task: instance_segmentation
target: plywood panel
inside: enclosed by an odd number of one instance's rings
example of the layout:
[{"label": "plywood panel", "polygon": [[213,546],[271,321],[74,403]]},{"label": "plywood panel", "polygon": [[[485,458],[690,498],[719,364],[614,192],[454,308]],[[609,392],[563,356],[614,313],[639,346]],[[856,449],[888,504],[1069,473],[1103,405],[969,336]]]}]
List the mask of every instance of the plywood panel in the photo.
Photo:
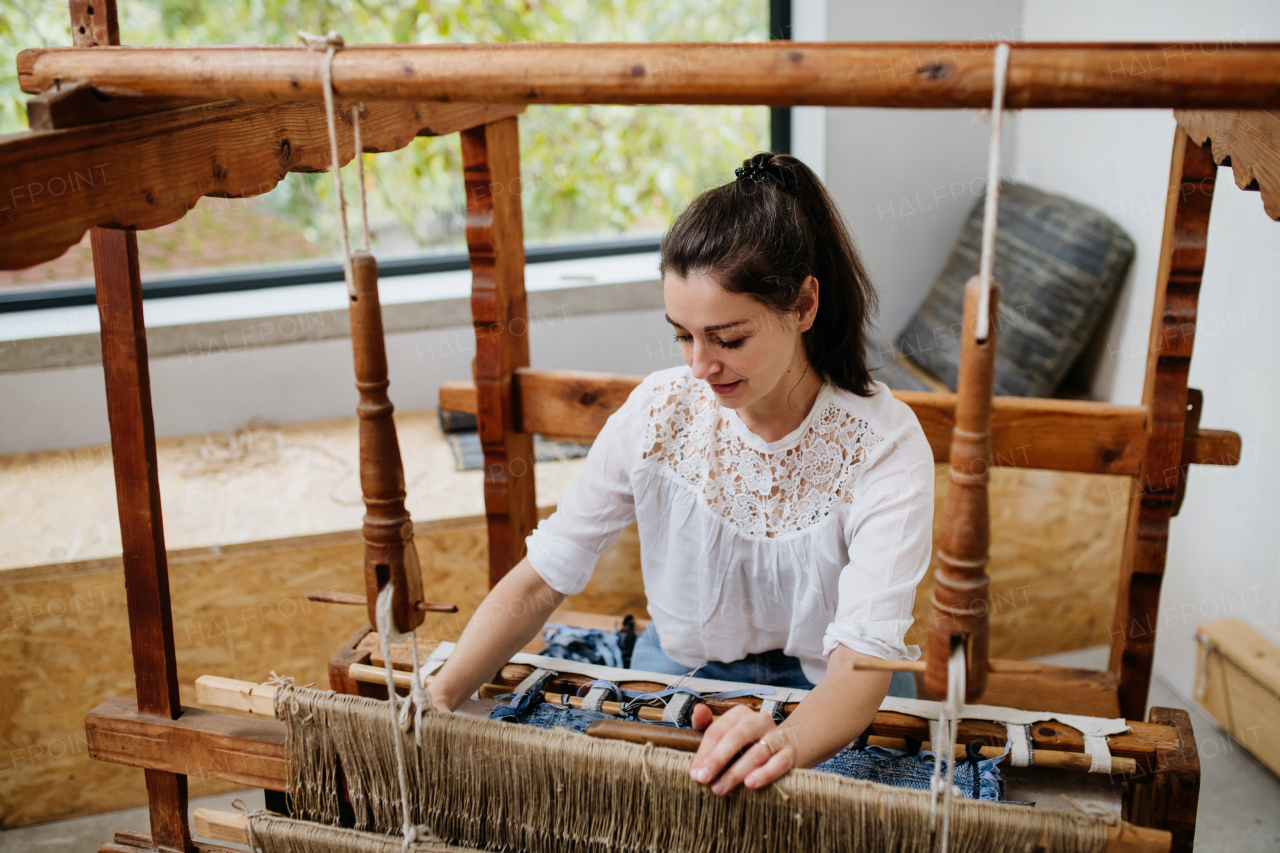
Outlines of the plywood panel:
[{"label": "plywood panel", "polygon": [[[1108,627],[1117,586],[1129,484],[1129,477],[993,467],[990,484],[991,521],[990,576],[991,625],[990,654],[996,658],[1021,659],[1108,643]],[[918,589],[914,609],[915,623],[907,637],[908,643],[924,643],[936,560],[936,552],[930,571]],[[936,465],[934,531],[936,540],[947,489],[946,466]]]},{"label": "plywood panel", "polygon": [[[24,580],[18,573],[0,573],[0,828],[140,805],[146,801],[142,772],[90,760],[85,752],[84,715],[108,696],[133,696],[133,678],[124,608],[123,574],[119,564],[57,577],[54,566]],[[364,620],[364,608],[310,603],[304,596],[310,588],[360,592],[363,546],[355,532],[312,543],[272,543],[170,560],[176,646],[183,704],[195,705],[194,679],[203,673],[263,682],[274,672],[327,686],[327,658]],[[487,549],[483,521],[419,525],[416,536],[428,598],[458,603],[460,614],[429,614],[421,632],[429,638],[455,640],[487,592]],[[592,585],[572,600],[582,608],[598,612],[624,611],[644,615],[634,528],[603,559]],[[192,797],[229,790],[227,784],[192,778]]]}]

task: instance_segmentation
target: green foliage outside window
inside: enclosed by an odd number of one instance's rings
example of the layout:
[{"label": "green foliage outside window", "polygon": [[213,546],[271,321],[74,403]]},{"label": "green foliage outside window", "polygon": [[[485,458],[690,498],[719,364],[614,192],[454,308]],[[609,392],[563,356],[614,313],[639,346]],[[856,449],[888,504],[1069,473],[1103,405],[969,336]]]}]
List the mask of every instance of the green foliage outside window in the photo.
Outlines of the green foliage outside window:
[{"label": "green foliage outside window", "polygon": [[[297,44],[297,31],[338,31],[348,43],[762,41],[769,35],[766,0],[119,0],[122,42],[135,45]],[[659,233],[696,193],[732,178],[732,168],[751,153],[768,147],[768,108],[655,106],[657,107],[531,106],[520,119],[526,238],[531,243],[577,241],[627,233]],[[462,180],[458,136],[419,140],[403,151],[366,157],[371,216],[381,254],[457,249],[462,243]],[[70,44],[66,0],[0,0],[0,133],[25,129],[25,96],[18,89],[13,60],[22,48]],[[330,176],[293,174],[276,190],[251,203],[252,214],[227,217],[224,228],[256,222],[258,231],[276,230],[285,224],[307,239],[317,257],[330,256],[336,240]],[[349,202],[355,190],[354,168],[344,170]],[[276,221],[270,230],[259,223],[265,213]]]}]

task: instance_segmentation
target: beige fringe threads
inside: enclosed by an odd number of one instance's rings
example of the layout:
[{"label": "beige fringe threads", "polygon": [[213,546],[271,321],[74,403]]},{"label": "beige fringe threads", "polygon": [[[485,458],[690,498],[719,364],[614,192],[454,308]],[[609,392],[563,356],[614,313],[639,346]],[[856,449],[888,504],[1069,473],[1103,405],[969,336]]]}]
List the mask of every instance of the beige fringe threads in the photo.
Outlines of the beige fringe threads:
[{"label": "beige fringe threads", "polygon": [[[930,794],[799,769],[761,790],[738,789],[724,798],[688,778],[691,754],[460,715],[425,713],[419,733],[399,733],[406,753],[411,817],[453,845],[530,853],[641,853],[788,853],[799,850],[911,853],[934,853],[940,840],[929,827]],[[290,802],[296,816],[332,826],[338,824],[338,770],[341,766],[359,829],[386,834],[392,850],[400,847],[400,793],[391,728],[387,725],[385,701],[288,686],[276,690],[277,716],[287,724]],[[1104,853],[1108,825],[1083,815],[961,799],[953,804],[948,842],[951,853],[1021,853],[1043,843],[1046,853]]]}]

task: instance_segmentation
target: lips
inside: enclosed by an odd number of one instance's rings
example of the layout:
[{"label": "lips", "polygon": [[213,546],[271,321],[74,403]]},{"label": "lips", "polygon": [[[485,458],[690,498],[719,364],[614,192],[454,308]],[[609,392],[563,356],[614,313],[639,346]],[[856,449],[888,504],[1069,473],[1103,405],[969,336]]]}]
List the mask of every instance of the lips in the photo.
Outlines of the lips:
[{"label": "lips", "polygon": [[713,391],[718,394],[723,395],[729,394],[736,390],[740,385],[743,380],[739,380],[732,383],[726,384],[718,384],[710,383]]}]

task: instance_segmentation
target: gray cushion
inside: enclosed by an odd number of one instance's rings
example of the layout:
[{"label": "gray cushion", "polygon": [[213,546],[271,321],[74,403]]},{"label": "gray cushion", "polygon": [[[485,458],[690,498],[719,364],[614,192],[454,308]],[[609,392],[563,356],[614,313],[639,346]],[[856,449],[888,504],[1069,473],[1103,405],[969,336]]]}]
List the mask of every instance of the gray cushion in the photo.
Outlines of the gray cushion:
[{"label": "gray cushion", "polygon": [[[1001,288],[1000,332],[994,393],[1001,395],[1042,397],[1052,394],[1089,341],[1102,314],[1121,283],[1134,251],[1132,240],[1115,222],[1101,212],[1066,198],[1023,185],[1004,183],[1001,187],[993,277]],[[958,370],[964,283],[978,272],[984,199],[979,199],[971,210],[947,262],[898,341],[903,356],[955,389]]]}]

